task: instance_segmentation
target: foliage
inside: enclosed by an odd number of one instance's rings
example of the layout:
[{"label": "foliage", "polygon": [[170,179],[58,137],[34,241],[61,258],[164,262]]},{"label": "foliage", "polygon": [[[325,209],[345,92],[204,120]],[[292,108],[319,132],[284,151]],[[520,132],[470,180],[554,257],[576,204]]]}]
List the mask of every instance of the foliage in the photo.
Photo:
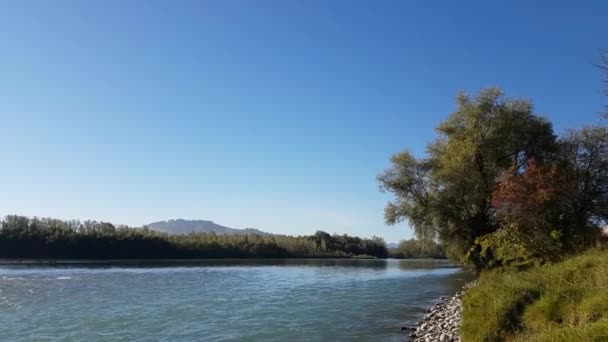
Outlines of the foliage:
[{"label": "foliage", "polygon": [[470,249],[465,258],[468,264],[474,265],[478,269],[489,269],[501,267],[505,267],[517,269],[523,269],[532,266],[537,266],[547,261],[545,255],[541,255],[534,253],[534,249],[517,229],[504,228],[496,232],[477,238],[474,246]]},{"label": "foliage", "polygon": [[482,273],[477,286],[473,288],[464,296],[461,335],[463,341],[569,341],[605,341],[608,334],[608,276],[608,250],[596,249],[574,258],[552,265],[534,268],[524,272],[502,271],[489,271]]},{"label": "foliage", "polygon": [[198,233],[183,235],[170,235],[143,228],[116,227],[109,223],[90,221],[64,221],[46,218],[30,218],[19,216],[7,216],[0,223],[0,258],[101,259],[134,259],[189,258],[254,258],[349,257],[364,255],[382,258],[387,257],[385,242],[381,238],[363,239],[346,235],[331,235],[320,231],[312,236],[246,235],[222,235]]},{"label": "foliage", "polygon": [[570,131],[560,142],[560,161],[566,174],[568,184],[561,190],[565,190],[565,195],[569,200],[568,212],[572,214],[573,225],[579,229],[587,225],[600,226],[608,223],[608,126],[590,126],[578,130]]},{"label": "foliage", "polygon": [[532,159],[521,173],[515,166],[505,172],[492,197],[491,203],[496,213],[496,219],[500,226],[500,231],[478,238],[475,242],[475,246],[470,249],[466,259],[479,269],[506,266],[523,267],[556,260],[563,255],[567,244],[565,240],[572,237],[561,229],[568,226],[563,221],[567,220],[567,216],[563,215],[565,204],[562,194],[562,190],[565,183],[558,169],[552,165],[540,166]]},{"label": "foliage", "polygon": [[474,98],[464,95],[458,97],[458,109],[438,126],[439,137],[427,147],[427,157],[420,159],[405,151],[392,157],[392,167],[378,176],[381,190],[392,192],[396,198],[385,207],[386,222],[392,225],[406,219],[419,238],[425,240],[438,239],[444,246],[449,257],[474,266],[478,269],[507,266],[523,267],[556,261],[565,256],[585,250],[597,242],[600,227],[608,222],[608,128],[604,126],[593,126],[571,131],[558,140],[548,121],[533,114],[531,104],[527,101],[504,99],[501,92],[495,89],[486,89]]},{"label": "foliage", "polygon": [[504,173],[492,197],[492,204],[500,230],[477,239],[475,244],[469,251],[465,259],[480,269],[507,266],[523,267],[548,262],[556,261],[566,256],[580,252],[594,245],[598,239],[600,232],[599,228],[608,221],[608,128],[599,126],[592,126],[569,132],[564,138],[559,139],[559,151],[541,166],[532,159],[525,168],[514,166]]},{"label": "foliage", "polygon": [[457,98],[458,109],[436,128],[440,136],[427,147],[427,156],[419,160],[406,151],[392,156],[392,166],[377,177],[382,190],[393,193],[396,198],[385,207],[386,222],[392,225],[406,219],[421,239],[437,238],[445,244],[448,255],[453,259],[462,260],[477,238],[497,231],[499,227],[491,203],[491,197],[503,173],[513,165],[520,168],[531,158],[542,161],[556,150],[556,138],[549,122],[533,113],[531,102],[522,100],[505,99],[500,90],[492,88],[481,91],[475,98],[461,93]]},{"label": "foliage", "polygon": [[[608,127],[598,126],[591,126],[568,132],[559,142],[559,150],[551,164],[541,168],[532,163],[526,171],[524,177],[513,176],[504,181],[499,189],[504,191],[514,178],[521,181],[515,189],[511,189],[511,203],[520,209],[513,211],[505,206],[510,198],[505,198],[505,192],[496,191],[497,201],[501,196],[508,201],[496,204],[499,217],[503,222],[517,223],[521,226],[527,225],[534,229],[528,229],[526,237],[538,253],[554,259],[560,254],[577,253],[593,245],[599,234],[599,228],[608,221]],[[546,238],[542,241],[534,238],[534,234],[540,234]]]},{"label": "foliage", "polygon": [[446,258],[445,250],[441,244],[439,244],[432,240],[424,240],[412,239],[400,241],[398,247],[388,251],[390,255],[395,258],[413,259],[416,258],[427,258],[442,259]]}]

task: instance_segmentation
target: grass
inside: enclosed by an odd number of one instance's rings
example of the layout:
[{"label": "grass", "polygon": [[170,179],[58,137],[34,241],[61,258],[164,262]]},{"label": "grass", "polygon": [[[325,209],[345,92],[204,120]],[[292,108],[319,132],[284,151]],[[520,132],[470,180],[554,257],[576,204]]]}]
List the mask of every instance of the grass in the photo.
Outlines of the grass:
[{"label": "grass", "polygon": [[511,271],[500,271],[488,272],[480,276],[479,285],[469,291],[462,300],[464,306],[461,330],[462,342],[493,341],[535,342],[588,341],[608,341],[608,249],[596,249],[587,253],[556,264],[540,267],[521,272]]}]

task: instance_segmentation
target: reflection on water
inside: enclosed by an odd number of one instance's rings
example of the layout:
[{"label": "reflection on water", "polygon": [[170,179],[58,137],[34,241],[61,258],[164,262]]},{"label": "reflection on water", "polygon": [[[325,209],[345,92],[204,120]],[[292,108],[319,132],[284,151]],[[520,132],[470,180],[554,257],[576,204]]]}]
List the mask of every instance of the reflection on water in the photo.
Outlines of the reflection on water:
[{"label": "reflection on water", "polygon": [[107,340],[236,341],[402,341],[401,326],[419,319],[424,310],[441,296],[451,293],[472,277],[446,261],[419,260],[286,259],[276,260],[203,260],[178,264],[114,265],[25,266],[21,265],[0,266],[0,309],[3,340]]}]

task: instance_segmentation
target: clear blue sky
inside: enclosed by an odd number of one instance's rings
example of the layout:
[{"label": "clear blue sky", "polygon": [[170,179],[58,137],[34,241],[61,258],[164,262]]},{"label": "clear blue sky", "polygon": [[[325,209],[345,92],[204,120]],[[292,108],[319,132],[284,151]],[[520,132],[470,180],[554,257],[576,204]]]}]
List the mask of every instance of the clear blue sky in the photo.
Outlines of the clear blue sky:
[{"label": "clear blue sky", "polygon": [[602,48],[608,48],[608,2],[604,1],[283,1],[217,1],[1,1],[0,8],[0,212],[63,218],[89,218],[133,225],[172,218],[202,218],[234,227],[254,227],[275,233],[308,234],[318,229],[364,236],[379,235],[391,242],[412,236],[406,224],[391,228],[383,224],[383,207],[390,196],[378,192],[375,175],[388,166],[389,155],[404,148],[422,155],[425,144],[434,138],[434,127],[454,109],[454,95],[461,90],[473,92],[490,85],[502,86],[508,95],[533,99],[537,111],[553,120],[557,131],[598,121],[597,112],[602,108],[601,76],[593,66]]}]

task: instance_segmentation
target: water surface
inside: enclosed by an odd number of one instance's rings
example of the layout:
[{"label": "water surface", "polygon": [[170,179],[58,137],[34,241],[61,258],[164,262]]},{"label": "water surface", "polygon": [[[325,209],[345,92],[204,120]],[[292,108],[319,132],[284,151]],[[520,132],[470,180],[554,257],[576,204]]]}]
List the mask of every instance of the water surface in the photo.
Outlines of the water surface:
[{"label": "water surface", "polygon": [[179,266],[71,265],[67,267],[11,265],[0,266],[0,333],[3,341],[341,341],[403,341],[405,337],[399,328],[419,320],[424,310],[442,296],[452,293],[470,279],[469,275],[445,261],[419,260],[214,260]]}]

